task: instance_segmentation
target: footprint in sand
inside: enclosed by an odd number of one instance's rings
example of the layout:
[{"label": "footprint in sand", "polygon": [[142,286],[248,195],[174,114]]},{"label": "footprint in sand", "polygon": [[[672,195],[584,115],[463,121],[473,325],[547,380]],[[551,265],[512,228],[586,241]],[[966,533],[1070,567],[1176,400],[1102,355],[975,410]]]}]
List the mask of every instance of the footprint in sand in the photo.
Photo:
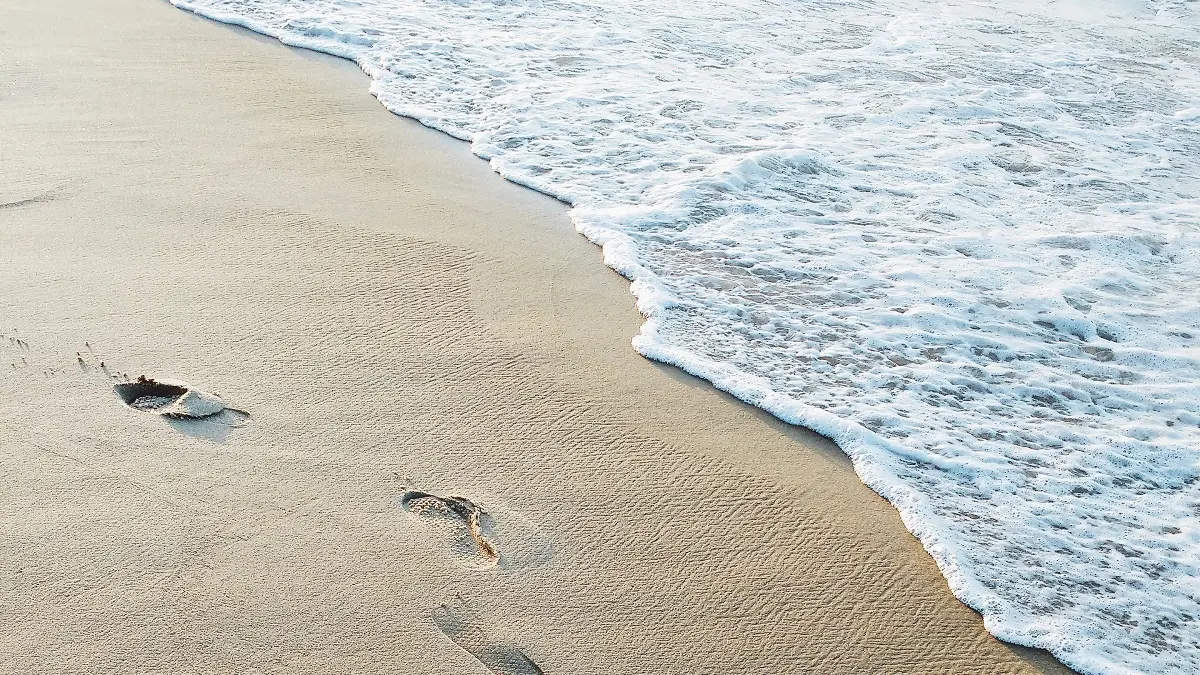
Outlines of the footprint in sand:
[{"label": "footprint in sand", "polygon": [[495,675],[544,675],[542,669],[519,648],[493,642],[475,622],[471,621],[466,606],[461,602],[456,601],[441,604],[432,614],[433,623],[453,642],[476,659]]},{"label": "footprint in sand", "polygon": [[220,416],[227,417],[229,422],[247,419],[250,415],[244,411],[229,407],[219,396],[192,387],[183,382],[150,379],[140,375],[135,381],[117,383],[113,388],[115,393],[128,407],[144,412],[155,414],[174,420],[211,420]]},{"label": "footprint in sand", "polygon": [[[108,383],[118,379],[112,390],[126,406],[139,411],[158,415],[166,419],[175,429],[190,435],[221,441],[227,437],[231,429],[237,428],[250,417],[249,413],[229,406],[218,395],[200,390],[182,382],[167,380],[157,380],[141,376],[133,380],[99,359],[90,342],[84,341],[82,349],[74,352],[74,361],[80,373],[104,376]],[[28,342],[15,330],[0,332],[0,355],[9,362],[9,366],[0,371],[0,375],[28,375],[39,371],[48,378],[69,374],[74,369],[51,354],[36,354]]]},{"label": "footprint in sand", "polygon": [[447,540],[452,552],[473,567],[490,567],[499,563],[500,553],[489,538],[493,528],[494,521],[480,506],[465,497],[453,496],[443,497],[420,491],[408,491],[401,498],[400,505],[409,514],[420,520]]},{"label": "footprint in sand", "polygon": [[451,553],[465,565],[474,569],[531,567],[543,563],[553,555],[549,539],[528,520],[514,513],[502,510],[496,517],[473,500],[460,496],[443,496],[416,490],[409,490],[401,496],[400,505],[410,516],[421,523],[443,540]]}]

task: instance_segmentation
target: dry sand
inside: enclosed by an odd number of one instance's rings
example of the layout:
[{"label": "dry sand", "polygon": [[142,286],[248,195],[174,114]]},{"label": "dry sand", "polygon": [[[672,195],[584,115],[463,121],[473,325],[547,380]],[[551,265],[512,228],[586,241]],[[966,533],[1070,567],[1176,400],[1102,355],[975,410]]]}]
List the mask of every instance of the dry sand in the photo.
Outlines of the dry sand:
[{"label": "dry sand", "polygon": [[[571,231],[563,205],[505,182],[458,142],[389,114],[367,94],[367,79],[350,64],[295,50],[190,15],[155,0],[0,0],[0,626],[0,671],[7,673],[533,673],[560,674],[722,673],[1033,672],[1060,668],[1042,654],[1007,646],[985,633],[980,618],[953,598],[934,565],[886,502],[859,483],[848,462],[829,441],[771,419],[670,368],[643,361],[628,345],[640,322],[624,281],[600,264],[599,251]],[[240,429],[221,421],[175,422],[124,407],[111,389],[118,374],[168,374],[216,392],[253,415]]]}]

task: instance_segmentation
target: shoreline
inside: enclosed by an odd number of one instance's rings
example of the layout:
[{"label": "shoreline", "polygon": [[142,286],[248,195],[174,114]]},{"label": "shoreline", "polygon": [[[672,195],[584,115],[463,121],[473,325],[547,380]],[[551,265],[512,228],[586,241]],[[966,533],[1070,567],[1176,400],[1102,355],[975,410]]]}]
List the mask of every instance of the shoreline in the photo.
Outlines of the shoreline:
[{"label": "shoreline", "polygon": [[[568,224],[564,206],[496,176],[461,142],[389,113],[367,94],[357,65],[228,28],[158,2],[124,0],[101,10],[83,2],[31,10],[0,3],[16,28],[3,37],[15,57],[0,135],[13,150],[0,165],[14,180],[0,197],[0,283],[13,301],[0,318],[32,347],[3,353],[45,368],[40,374],[11,367],[0,382],[0,401],[11,411],[1,455],[11,488],[2,507],[15,532],[4,574],[10,623],[30,626],[0,647],[1,668],[34,671],[213,669],[408,668],[487,673],[477,653],[514,644],[548,672],[695,672],[690,657],[702,646],[721,672],[855,671],[1067,672],[1047,655],[1003,644],[984,632],[980,618],[953,598],[933,563],[888,504],[863,485],[833,443],[770,417],[671,367],[644,361],[627,346],[641,321],[623,281]],[[127,372],[181,376],[254,411],[252,422],[223,436],[194,434],[118,406],[96,364],[101,360]],[[503,565],[482,570],[396,504],[412,489],[479,500],[495,520]],[[436,609],[470,598],[449,629]],[[24,570],[45,571],[33,585]],[[58,53],[65,71],[46,65]]]}]

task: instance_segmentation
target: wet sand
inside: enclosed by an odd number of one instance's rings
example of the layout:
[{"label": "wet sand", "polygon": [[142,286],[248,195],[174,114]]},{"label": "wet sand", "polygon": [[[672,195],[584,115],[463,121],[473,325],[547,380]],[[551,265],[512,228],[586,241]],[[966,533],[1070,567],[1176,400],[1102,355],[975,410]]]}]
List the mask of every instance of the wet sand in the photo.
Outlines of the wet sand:
[{"label": "wet sand", "polygon": [[[624,280],[600,264],[600,251],[572,231],[563,204],[501,180],[462,143],[387,113],[367,92],[368,81],[354,66],[195,17],[156,0],[0,1],[0,477],[0,671],[30,673],[406,672],[472,674],[1066,672],[1046,655],[1006,645],[987,634],[979,617],[952,596],[937,569],[889,505],[859,482],[846,458],[825,438],[788,426],[678,371],[643,360],[628,345],[640,322]],[[143,374],[181,378],[250,413],[250,419],[171,420],[125,406],[112,390],[114,383]]]}]

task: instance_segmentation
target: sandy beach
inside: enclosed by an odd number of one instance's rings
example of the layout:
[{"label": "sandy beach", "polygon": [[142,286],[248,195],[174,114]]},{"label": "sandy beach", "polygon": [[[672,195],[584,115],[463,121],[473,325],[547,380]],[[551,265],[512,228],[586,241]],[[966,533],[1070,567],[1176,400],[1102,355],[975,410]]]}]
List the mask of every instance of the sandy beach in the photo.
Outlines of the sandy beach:
[{"label": "sandy beach", "polygon": [[[625,280],[602,265],[599,250],[573,231],[563,204],[502,180],[460,142],[384,111],[356,66],[202,19],[157,0],[0,2],[0,515],[0,673],[453,673],[457,674],[780,673],[1067,673],[1048,655],[1001,643],[950,592],[937,568],[888,503],[860,483],[846,457],[828,440],[776,420],[675,369],[646,361],[629,347],[640,322]],[[177,378],[214,393],[251,415],[248,420],[173,421],[125,407],[112,391],[115,382],[140,375]]]}]

